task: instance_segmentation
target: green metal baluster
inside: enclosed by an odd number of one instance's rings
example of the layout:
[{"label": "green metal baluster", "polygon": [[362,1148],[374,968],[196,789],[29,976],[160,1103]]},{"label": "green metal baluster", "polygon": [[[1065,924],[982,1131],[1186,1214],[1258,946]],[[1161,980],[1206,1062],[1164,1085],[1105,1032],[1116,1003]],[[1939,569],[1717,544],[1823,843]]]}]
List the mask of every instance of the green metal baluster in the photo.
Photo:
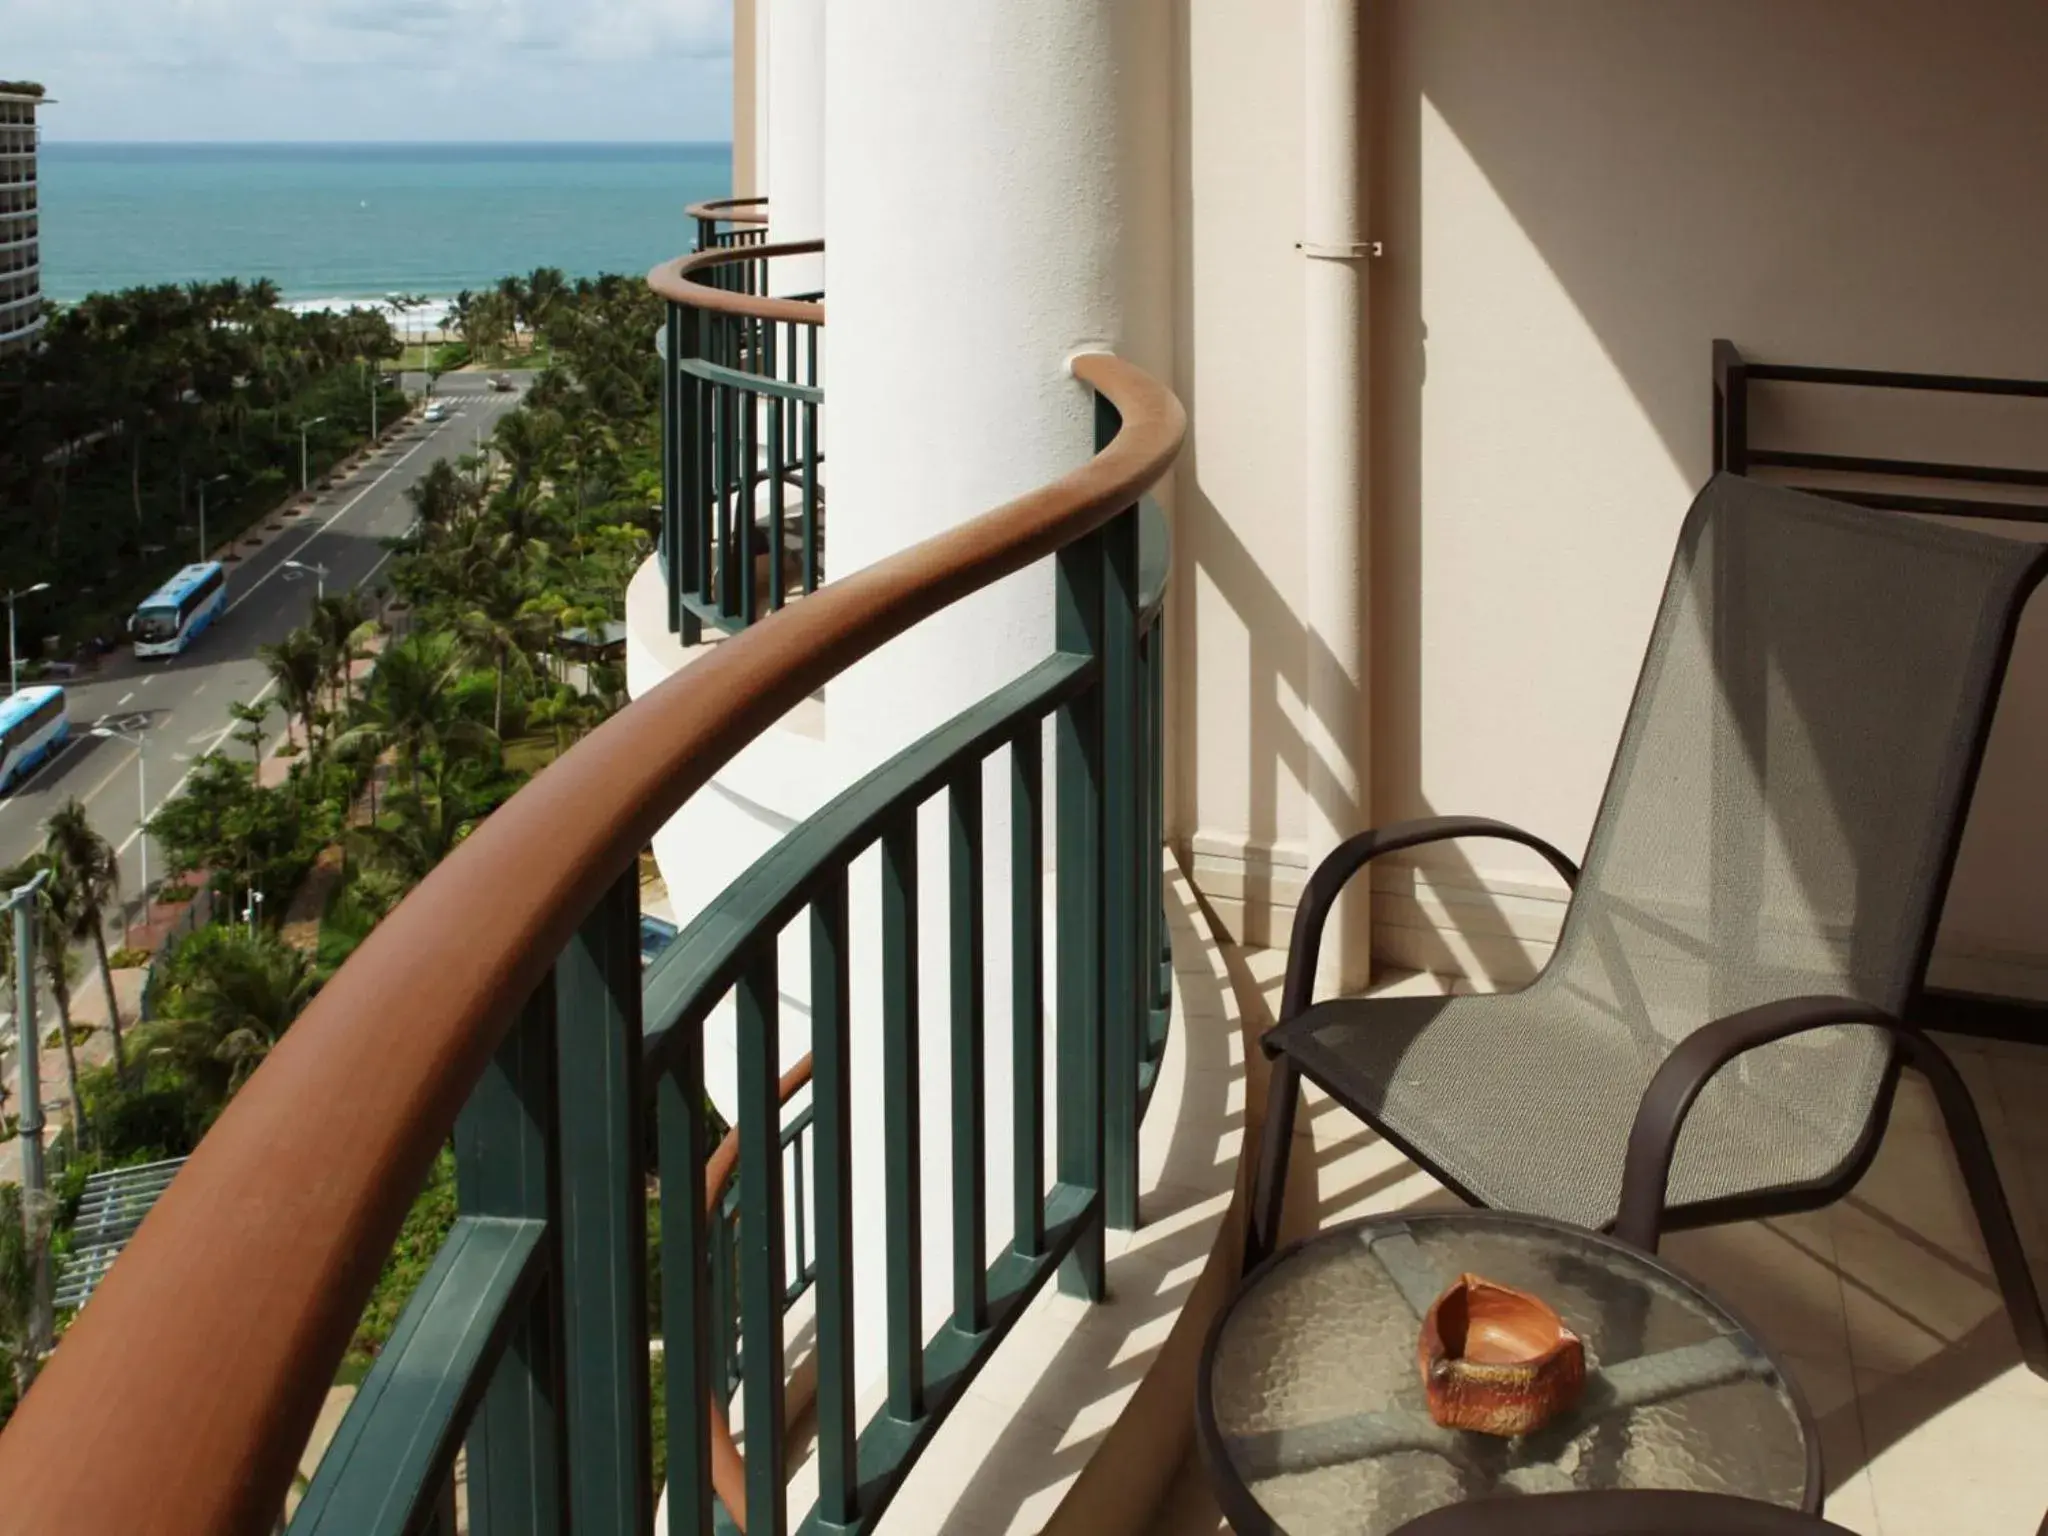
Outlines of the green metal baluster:
[{"label": "green metal baluster", "polygon": [[[1103,905],[1102,832],[1104,683],[1101,673],[1084,694],[1062,706],[1056,715],[1057,1087],[1057,1170],[1059,1182],[1102,1196],[1104,1189],[1103,943],[1107,927]],[[1102,657],[1104,540],[1099,532],[1062,548],[1056,560],[1056,641],[1062,651]],[[1062,1291],[1100,1301],[1104,1294],[1104,1229],[1101,1205],[1060,1270]]]},{"label": "green metal baluster", "polygon": [[682,600],[685,593],[695,595],[702,582],[702,504],[699,498],[702,442],[699,435],[701,382],[680,369],[686,346],[691,356],[696,352],[694,314],[687,319],[681,306],[670,304],[670,374],[675,392],[676,437],[674,525],[671,559],[677,563],[670,573],[671,623],[684,645],[693,645],[701,640],[701,622]]},{"label": "green metal baluster", "polygon": [[682,556],[678,535],[678,510],[681,488],[679,469],[681,457],[679,407],[681,378],[677,370],[679,340],[673,300],[663,304],[663,319],[657,338],[660,372],[658,406],[660,426],[661,490],[657,549],[666,589],[668,631],[674,633],[680,630],[679,577]]},{"label": "green metal baluster", "polygon": [[638,945],[637,870],[630,870],[605,891],[556,964],[557,1070],[561,1110],[560,1162],[567,1441],[571,1523],[575,1530],[631,1533],[651,1530],[644,1175],[641,1165],[641,974]]},{"label": "green metal baluster", "polygon": [[[799,328],[797,321],[784,322],[786,363],[782,381],[791,384],[797,383],[800,369]],[[793,461],[798,453],[797,424],[794,411],[785,414],[785,433],[784,454],[786,461]]]},{"label": "green metal baluster", "polygon": [[739,1092],[738,1104],[743,1384],[747,1448],[746,1500],[748,1536],[784,1536],[787,1521],[784,1473],[783,1208],[779,1080],[779,1008],[775,934],[770,932],[747,963],[736,990]]},{"label": "green metal baluster", "polygon": [[[491,1375],[466,1435],[470,1527],[475,1536],[555,1536],[567,1526],[565,1448],[560,1422],[563,1393],[559,1280],[544,1278]],[[551,978],[537,990],[504,1040],[458,1118],[455,1140],[458,1209],[466,1214],[548,1220],[554,1228],[548,1250],[559,1274],[559,1197],[554,1168],[555,1110],[555,992]]]},{"label": "green metal baluster", "polygon": [[1149,743],[1146,792],[1149,809],[1149,831],[1141,853],[1148,879],[1146,910],[1148,936],[1147,961],[1151,967],[1154,1049],[1163,1048],[1171,1002],[1171,945],[1164,912],[1165,784],[1165,748],[1166,644],[1165,617],[1162,609],[1148,636],[1146,645]]},{"label": "green metal baluster", "polygon": [[667,1437],[665,1452],[669,1493],[667,1536],[710,1536],[713,1494],[710,1476],[707,1401],[714,1379],[713,1370],[723,1354],[712,1343],[715,1260],[705,1262],[710,1227],[705,1212],[703,1169],[708,1156],[701,1021],[686,1021],[673,1065],[658,1087],[656,1108],[661,1177],[662,1313],[666,1381]]},{"label": "green metal baluster", "polygon": [[811,936],[813,1095],[816,1154],[818,1383],[816,1406],[819,1472],[818,1517],[829,1524],[849,1524],[858,1518],[854,1340],[852,1147],[847,873],[841,866],[823,876],[812,902]]},{"label": "green metal baluster", "polygon": [[[717,612],[721,620],[729,622],[733,611],[731,592],[733,562],[730,555],[730,533],[732,485],[732,461],[736,453],[730,408],[734,391],[724,383],[708,384],[713,422],[715,505],[713,528]],[[723,331],[723,321],[714,322],[716,330]]]},{"label": "green metal baluster", "polygon": [[760,396],[749,391],[740,397],[743,414],[743,463],[737,525],[737,547],[740,553],[739,562],[742,624],[751,625],[757,617],[754,541],[756,485],[760,476],[758,432]]},{"label": "green metal baluster", "polygon": [[953,1280],[954,1327],[967,1334],[981,1333],[987,1326],[985,1142],[985,927],[982,840],[982,763],[977,758],[964,764],[948,786],[949,842]]},{"label": "green metal baluster", "polygon": [[[716,473],[716,388],[693,376],[690,386],[694,412],[695,472],[691,494],[692,539],[696,554],[694,595],[699,603],[708,606],[712,599],[714,478]],[[708,359],[710,322],[707,316],[694,309],[690,313],[691,357]]]},{"label": "green metal baluster", "polygon": [[917,837],[914,808],[905,811],[883,837],[882,937],[884,977],[883,1026],[887,1319],[888,1413],[900,1421],[918,1420],[924,1412],[920,1161]]},{"label": "green metal baluster", "polygon": [[803,587],[807,594],[816,591],[821,581],[818,479],[818,404],[806,400],[802,406],[802,502],[801,527],[803,546]]},{"label": "green metal baluster", "polygon": [[[1138,1226],[1139,1075],[1149,1029],[1148,975],[1142,908],[1145,892],[1137,851],[1146,821],[1147,792],[1142,773],[1142,724],[1144,704],[1139,692],[1137,647],[1138,511],[1133,507],[1115,517],[1103,531],[1103,670],[1102,889],[1105,1220],[1124,1231]],[[1098,426],[1099,439],[1115,436],[1114,412],[1106,428]]]},{"label": "green metal baluster", "polygon": [[786,465],[784,450],[784,425],[785,403],[779,395],[768,397],[770,452],[767,486],[769,505],[769,589],[771,610],[779,610],[784,604],[783,582],[781,573],[785,535],[784,488]]},{"label": "green metal baluster", "polygon": [[1014,1156],[1014,1249],[1032,1257],[1044,1252],[1044,955],[1042,755],[1039,721],[1032,721],[1011,743],[1012,781],[1012,1073]]}]

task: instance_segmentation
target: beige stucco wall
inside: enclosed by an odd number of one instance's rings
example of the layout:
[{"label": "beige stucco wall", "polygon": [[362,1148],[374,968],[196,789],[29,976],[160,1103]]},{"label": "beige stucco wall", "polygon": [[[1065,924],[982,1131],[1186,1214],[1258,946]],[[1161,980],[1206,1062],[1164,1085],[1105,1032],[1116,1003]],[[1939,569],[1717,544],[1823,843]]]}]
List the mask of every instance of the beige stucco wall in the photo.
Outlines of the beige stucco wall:
[{"label": "beige stucco wall", "polygon": [[759,156],[758,135],[760,71],[757,42],[757,6],[765,0],[732,0],[733,127],[732,196],[741,197],[759,195]]},{"label": "beige stucco wall", "polygon": [[[1436,811],[1499,814],[1578,850],[1591,822],[1678,523],[1709,467],[1709,341],[1720,334],[1767,360],[2043,377],[2048,368],[2048,154],[2040,84],[2048,75],[2048,6],[2014,0],[1935,8],[1902,0],[1633,4],[1609,0],[1394,0],[1383,11],[1375,226],[1388,248],[1375,273],[1374,788],[1379,819]],[[2039,610],[2029,617],[1944,928],[1943,952],[1985,979],[2019,987],[2027,957],[2048,957],[2048,638]],[[1472,843],[1431,861],[1449,889],[1421,906],[1384,870],[1374,908],[1379,950],[1416,963],[1486,962],[1510,972],[1521,950],[1484,937],[1511,928],[1540,940],[1556,923],[1555,881],[1516,849]],[[1864,428],[1882,451],[2048,460],[2048,409],[1974,410],[1973,422],[1916,396],[1910,429]],[[1252,471],[1211,440],[1201,463],[1235,512]],[[1261,560],[1299,558],[1284,534]],[[1197,270],[1197,316],[1216,279]]]},{"label": "beige stucco wall", "polygon": [[1190,411],[1191,439],[1177,472],[1173,660],[1176,757],[1173,795],[1175,835],[1192,850],[1196,880],[1232,933],[1264,942],[1273,881],[1287,903],[1298,880],[1304,819],[1301,695],[1305,682],[1300,439],[1303,368],[1299,239],[1302,203],[1301,18],[1298,0],[1179,0],[1176,28],[1176,122],[1175,388]]}]

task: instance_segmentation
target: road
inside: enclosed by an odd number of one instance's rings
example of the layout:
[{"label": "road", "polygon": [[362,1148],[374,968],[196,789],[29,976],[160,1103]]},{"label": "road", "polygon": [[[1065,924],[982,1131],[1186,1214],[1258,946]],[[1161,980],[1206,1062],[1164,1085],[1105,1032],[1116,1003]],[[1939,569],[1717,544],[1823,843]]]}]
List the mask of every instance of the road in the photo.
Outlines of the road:
[{"label": "road", "polygon": [[[385,443],[360,471],[321,496],[315,506],[229,569],[228,610],[184,655],[138,661],[127,649],[109,655],[97,671],[66,684],[73,737],[65,750],[0,801],[0,869],[14,864],[39,846],[46,817],[74,796],[86,805],[92,824],[120,850],[124,899],[132,906],[141,889],[142,821],[181,788],[196,759],[217,747],[238,752],[230,704],[263,700],[273,690],[256,648],[278,641],[307,618],[317,579],[285,562],[325,567],[328,591],[368,583],[389,559],[383,540],[404,533],[413,516],[404,492],[436,461],[470,451],[494,430],[498,417],[522,397],[530,376],[517,376],[516,392],[492,393],[483,374],[443,375],[435,392],[455,406],[447,420],[431,426],[416,424]],[[98,720],[119,721],[139,739],[141,752],[123,740],[94,738],[89,729]],[[283,734],[284,722],[275,716],[266,733],[266,748]],[[149,876],[160,879],[163,864],[152,851]]]}]

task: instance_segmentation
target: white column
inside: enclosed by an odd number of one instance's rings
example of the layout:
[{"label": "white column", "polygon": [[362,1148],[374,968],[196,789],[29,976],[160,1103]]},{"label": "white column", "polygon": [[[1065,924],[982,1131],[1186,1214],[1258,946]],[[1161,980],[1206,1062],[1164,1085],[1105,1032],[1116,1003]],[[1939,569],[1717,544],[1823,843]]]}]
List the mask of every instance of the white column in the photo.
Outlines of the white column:
[{"label": "white column", "polygon": [[[819,239],[825,234],[825,0],[756,0],[768,12],[767,73],[768,86],[767,169],[771,239],[780,242]],[[772,286],[780,293],[813,291],[822,286],[823,262],[814,258],[777,263]]]},{"label": "white column", "polygon": [[[893,0],[887,5],[834,7],[827,19],[830,291],[828,578],[836,579],[1056,478],[1093,453],[1093,396],[1066,369],[1076,350],[1110,348],[1170,377],[1170,41],[1167,0]],[[837,680],[826,692],[827,740],[849,774],[870,766],[1048,655],[1053,643],[1053,581],[1049,562],[956,606]],[[872,858],[855,870],[854,1001],[855,1233],[861,1376],[878,1377],[884,1333],[882,1131],[885,1099],[879,1023],[879,925]],[[924,1318],[927,1334],[950,1313],[950,1131],[942,799],[920,823],[923,968],[922,1067]],[[1007,758],[998,754],[985,781],[987,900],[986,1170],[991,1248],[1011,1233]],[[1054,1099],[1049,1040],[1047,1105]]]},{"label": "white column", "polygon": [[[1308,851],[1311,868],[1341,840],[1363,829],[1367,794],[1366,538],[1367,476],[1366,274],[1361,89],[1362,0],[1307,0],[1305,11],[1305,216],[1303,233],[1305,338],[1304,487],[1307,569],[1304,606],[1307,648],[1304,732],[1307,748]],[[1352,880],[1326,930],[1319,966],[1319,990],[1356,989],[1368,980],[1370,942],[1365,878]]]}]

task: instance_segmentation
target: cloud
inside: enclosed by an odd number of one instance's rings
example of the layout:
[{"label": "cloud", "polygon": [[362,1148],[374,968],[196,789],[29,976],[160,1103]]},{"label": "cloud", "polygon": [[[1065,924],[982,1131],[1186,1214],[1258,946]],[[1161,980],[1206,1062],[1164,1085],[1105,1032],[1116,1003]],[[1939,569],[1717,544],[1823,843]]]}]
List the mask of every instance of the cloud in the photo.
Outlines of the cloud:
[{"label": "cloud", "polygon": [[7,0],[8,53],[15,72],[41,80],[62,105],[46,119],[51,136],[64,138],[725,137],[729,123],[730,14],[728,0],[286,0]]}]

